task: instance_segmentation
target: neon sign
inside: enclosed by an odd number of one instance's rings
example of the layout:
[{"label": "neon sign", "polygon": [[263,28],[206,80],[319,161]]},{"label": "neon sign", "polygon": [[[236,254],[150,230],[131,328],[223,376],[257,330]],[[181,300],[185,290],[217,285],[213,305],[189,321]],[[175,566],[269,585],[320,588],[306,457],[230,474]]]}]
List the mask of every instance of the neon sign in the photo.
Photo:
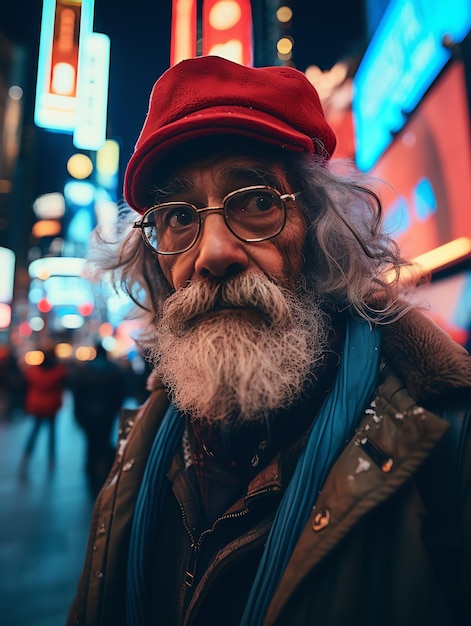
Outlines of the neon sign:
[{"label": "neon sign", "polygon": [[364,171],[370,170],[401,129],[428,89],[451,57],[451,50],[443,45],[444,38],[448,37],[455,43],[461,42],[471,28],[471,2],[467,0],[392,0],[383,17],[361,62],[353,82],[353,111],[355,127],[356,153],[357,166]]}]

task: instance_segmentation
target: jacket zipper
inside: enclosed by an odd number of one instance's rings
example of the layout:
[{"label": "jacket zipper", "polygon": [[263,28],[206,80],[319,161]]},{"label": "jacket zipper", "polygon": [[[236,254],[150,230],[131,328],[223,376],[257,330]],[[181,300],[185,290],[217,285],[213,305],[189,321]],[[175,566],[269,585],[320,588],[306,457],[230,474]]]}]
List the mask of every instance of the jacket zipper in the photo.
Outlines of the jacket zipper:
[{"label": "jacket zipper", "polygon": [[[241,518],[248,514],[249,510],[247,506],[243,509],[237,512],[226,514],[216,519],[211,528],[202,532],[197,540],[194,534],[188,523],[186,515],[181,499],[174,493],[181,512],[183,526],[190,540],[190,553],[187,560],[183,578],[184,582],[179,603],[179,616],[178,623],[181,624],[185,621],[184,615],[191,604],[191,599],[187,600],[187,596],[194,586],[199,554],[202,543],[206,535],[210,534],[218,523],[224,520]],[[248,498],[251,501],[266,494],[273,493],[281,490],[279,486],[273,486],[269,487],[263,487],[256,491],[252,492]]]},{"label": "jacket zipper", "polygon": [[197,556],[200,548],[199,542],[196,543],[192,542],[190,546],[190,555],[187,564],[185,575],[185,585],[190,588],[193,586],[194,579],[195,575],[196,567]]},{"label": "jacket zipper", "polygon": [[[194,582],[198,556],[202,542],[205,536],[212,532],[217,524],[224,520],[240,518],[249,513],[247,507],[238,512],[226,514],[216,519],[211,528],[202,532],[198,540],[196,540],[188,524],[185,512],[182,504],[179,498],[177,498],[182,516],[183,525],[191,541],[190,548],[190,554],[187,563],[184,581],[186,587],[191,588]],[[265,487],[251,494],[250,500],[277,490],[279,489],[274,487],[268,488]]]},{"label": "jacket zipper", "polygon": [[[190,539],[190,553],[186,565],[184,575],[184,585],[180,595],[180,604],[179,609],[180,615],[178,623],[183,623],[186,609],[191,599],[187,599],[188,594],[193,587],[198,559],[198,555],[204,537],[212,531],[213,527],[202,532],[197,541],[189,526],[183,506],[178,496],[177,499],[182,516],[183,526]],[[249,511],[245,508],[237,514],[233,514],[226,516],[217,519],[215,523],[225,517],[241,517]]]},{"label": "jacket zipper", "polygon": [[191,541],[190,548],[190,554],[187,563],[185,574],[185,585],[190,588],[193,586],[195,576],[198,554],[204,537],[212,532],[217,523],[223,520],[230,519],[234,519],[245,516],[249,511],[246,507],[242,510],[236,513],[227,514],[217,518],[211,528],[202,532],[198,540],[196,540],[194,535],[188,524],[185,512],[182,504],[177,497],[182,516],[183,525]]}]

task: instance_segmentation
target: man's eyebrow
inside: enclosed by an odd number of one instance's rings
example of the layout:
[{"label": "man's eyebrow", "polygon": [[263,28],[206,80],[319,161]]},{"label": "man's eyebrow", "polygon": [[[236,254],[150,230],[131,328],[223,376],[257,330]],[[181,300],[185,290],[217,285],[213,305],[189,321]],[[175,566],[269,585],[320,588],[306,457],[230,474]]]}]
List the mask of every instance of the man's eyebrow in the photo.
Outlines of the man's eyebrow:
[{"label": "man's eyebrow", "polygon": [[179,193],[190,190],[193,186],[193,183],[188,179],[180,177],[174,177],[167,181],[163,187],[154,187],[152,190],[154,201],[156,203],[164,202],[169,198]]},{"label": "man's eyebrow", "polygon": [[268,170],[265,168],[259,168],[255,166],[244,166],[246,165],[235,166],[231,165],[229,167],[222,169],[220,173],[222,177],[224,177],[235,182],[244,181],[254,184],[262,184],[276,187],[279,181],[279,176],[273,171]]}]

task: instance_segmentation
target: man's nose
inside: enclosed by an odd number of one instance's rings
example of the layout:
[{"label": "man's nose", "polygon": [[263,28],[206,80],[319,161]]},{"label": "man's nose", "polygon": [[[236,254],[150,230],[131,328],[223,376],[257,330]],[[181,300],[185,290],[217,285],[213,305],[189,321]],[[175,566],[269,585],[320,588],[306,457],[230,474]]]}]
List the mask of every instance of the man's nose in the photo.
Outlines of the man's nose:
[{"label": "man's nose", "polygon": [[198,274],[206,278],[210,277],[221,278],[237,274],[247,268],[249,264],[249,259],[246,248],[246,244],[233,235],[227,226],[221,212],[209,212],[203,216],[200,237],[197,243],[197,257],[195,263],[195,269]]}]

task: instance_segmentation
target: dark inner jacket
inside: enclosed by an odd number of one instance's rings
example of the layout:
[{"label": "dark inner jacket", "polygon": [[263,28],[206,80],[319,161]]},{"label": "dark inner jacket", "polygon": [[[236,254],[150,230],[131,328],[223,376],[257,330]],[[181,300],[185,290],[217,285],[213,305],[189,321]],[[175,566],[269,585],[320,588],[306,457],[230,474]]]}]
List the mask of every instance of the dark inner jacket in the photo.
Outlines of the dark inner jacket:
[{"label": "dark inner jacket", "polygon": [[[437,445],[448,430],[448,423],[439,416],[445,412],[462,420],[469,409],[471,393],[471,357],[418,311],[411,311],[403,319],[382,329],[385,367],[372,405],[366,409],[356,432],[331,470],[269,606],[264,623],[291,626],[295,624],[363,625],[380,623],[401,626],[464,624],[471,618],[471,577],[468,565],[471,554],[471,447],[469,434],[464,440],[455,473],[436,467],[444,458]],[[302,436],[283,449],[251,479],[246,491],[209,527],[194,470],[186,467],[182,450],[175,457],[168,474],[171,486],[160,525],[155,534],[155,565],[150,583],[153,600],[149,624],[180,625],[238,625],[242,614],[278,504],[289,481],[304,442]],[[96,502],[85,564],[68,624],[124,626],[127,552],[134,505],[150,447],[169,402],[165,392],[157,389],[139,413],[124,411],[120,444],[114,467]],[[441,560],[440,549],[460,541],[457,561]],[[455,494],[442,511],[438,499]],[[438,489],[441,475],[449,477],[451,484]],[[452,566],[454,572],[442,571]]]}]

